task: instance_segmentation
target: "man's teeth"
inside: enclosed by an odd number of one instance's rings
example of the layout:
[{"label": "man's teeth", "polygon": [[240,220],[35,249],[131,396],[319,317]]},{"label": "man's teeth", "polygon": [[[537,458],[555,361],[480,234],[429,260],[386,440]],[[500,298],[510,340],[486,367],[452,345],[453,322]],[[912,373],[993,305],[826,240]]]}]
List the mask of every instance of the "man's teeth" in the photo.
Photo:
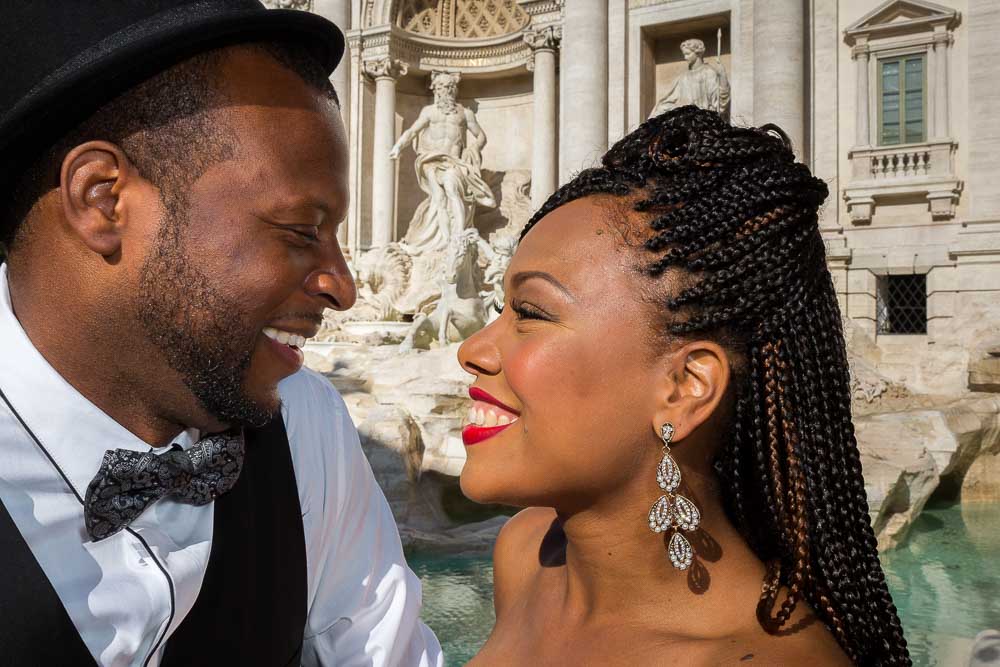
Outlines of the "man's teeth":
[{"label": "man's teeth", "polygon": [[300,348],[304,346],[307,339],[303,336],[269,327],[264,327],[263,333],[270,338],[284,344]]},{"label": "man's teeth", "polygon": [[499,415],[491,410],[472,407],[469,411],[468,418],[468,423],[478,426],[488,427],[501,426],[507,425],[513,423],[517,418],[512,418],[505,414]]}]

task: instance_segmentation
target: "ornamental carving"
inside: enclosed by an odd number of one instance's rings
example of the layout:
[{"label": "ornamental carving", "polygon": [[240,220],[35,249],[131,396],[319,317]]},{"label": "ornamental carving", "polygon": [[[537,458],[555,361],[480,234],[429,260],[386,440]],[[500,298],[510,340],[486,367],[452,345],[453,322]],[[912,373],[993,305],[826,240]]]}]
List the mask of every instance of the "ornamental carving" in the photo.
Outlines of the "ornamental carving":
[{"label": "ornamental carving", "polygon": [[559,47],[561,39],[561,30],[555,26],[550,26],[545,28],[524,33],[524,40],[533,50],[544,49],[549,49],[553,50]]},{"label": "ornamental carving", "polygon": [[307,11],[311,11],[312,7],[312,0],[263,0],[264,4],[269,8],[276,9],[290,9]]},{"label": "ornamental carving", "polygon": [[408,70],[408,64],[400,60],[389,58],[379,58],[381,59],[365,61],[363,67],[365,75],[375,79],[386,78],[396,78],[406,75]]},{"label": "ornamental carving", "polygon": [[463,39],[480,39],[500,36],[520,31],[528,24],[530,17],[518,4],[516,0],[403,0],[399,4],[394,23],[405,31],[422,35],[439,37]]}]

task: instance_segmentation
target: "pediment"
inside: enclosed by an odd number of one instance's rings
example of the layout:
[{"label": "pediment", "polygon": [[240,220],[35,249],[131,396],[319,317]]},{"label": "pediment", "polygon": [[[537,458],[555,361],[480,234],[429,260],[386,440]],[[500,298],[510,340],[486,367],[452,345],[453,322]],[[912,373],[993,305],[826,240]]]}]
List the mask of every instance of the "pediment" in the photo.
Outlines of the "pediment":
[{"label": "pediment", "polygon": [[888,0],[845,29],[845,36],[852,39],[863,36],[870,36],[891,33],[920,32],[930,30],[936,25],[944,25],[950,29],[957,21],[960,15],[955,9],[924,0]]}]

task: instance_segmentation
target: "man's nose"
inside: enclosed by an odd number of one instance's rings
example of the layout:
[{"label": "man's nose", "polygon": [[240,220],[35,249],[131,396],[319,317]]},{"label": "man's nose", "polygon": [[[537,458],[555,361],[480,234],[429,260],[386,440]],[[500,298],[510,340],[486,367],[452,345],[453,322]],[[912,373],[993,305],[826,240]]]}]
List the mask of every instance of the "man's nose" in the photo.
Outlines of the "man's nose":
[{"label": "man's nose", "polygon": [[357,298],[356,283],[338,243],[334,242],[331,252],[326,253],[320,266],[309,275],[306,281],[306,290],[312,296],[322,297],[327,303],[327,307],[340,311],[346,311],[355,304]]}]

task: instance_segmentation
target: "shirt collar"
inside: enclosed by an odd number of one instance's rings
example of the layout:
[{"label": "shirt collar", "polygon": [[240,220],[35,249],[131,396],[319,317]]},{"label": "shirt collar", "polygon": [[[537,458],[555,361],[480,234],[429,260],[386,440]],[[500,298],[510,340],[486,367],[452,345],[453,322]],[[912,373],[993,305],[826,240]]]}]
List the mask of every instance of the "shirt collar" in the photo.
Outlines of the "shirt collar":
[{"label": "shirt collar", "polygon": [[[13,312],[9,291],[7,266],[0,263],[0,388],[23,421],[59,467],[79,496],[83,497],[92,478],[98,470],[106,450],[119,448],[142,452],[150,451],[152,447],[110,417],[81,394],[61,376],[35,348]],[[173,440],[185,449],[195,443],[199,435],[197,429],[187,429]],[[8,411],[8,407],[0,403],[0,415]]]}]

